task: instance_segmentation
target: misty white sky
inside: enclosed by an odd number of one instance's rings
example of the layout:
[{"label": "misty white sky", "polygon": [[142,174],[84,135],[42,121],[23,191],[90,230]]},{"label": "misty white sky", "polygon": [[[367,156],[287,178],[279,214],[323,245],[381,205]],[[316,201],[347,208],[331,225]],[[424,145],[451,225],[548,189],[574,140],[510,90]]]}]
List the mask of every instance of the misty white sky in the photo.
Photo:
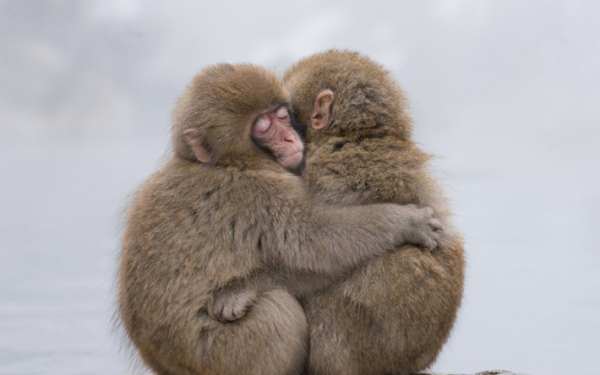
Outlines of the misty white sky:
[{"label": "misty white sky", "polygon": [[532,374],[594,374],[600,366],[600,253],[598,246],[600,219],[600,1],[439,0],[405,1],[152,1],[130,0],[80,1],[0,1],[0,312],[0,374],[120,374],[130,370],[126,356],[118,353],[119,337],[110,331],[114,271],[121,230],[120,215],[132,190],[159,165],[168,151],[170,116],[174,103],[192,76],[208,64],[223,62],[253,62],[282,73],[297,59],[330,48],[347,48],[363,52],[390,69],[409,98],[418,144],[439,157],[434,164],[454,204],[457,223],[465,235],[469,262],[465,300],[454,335],[434,368],[442,372],[471,372],[497,368]]}]

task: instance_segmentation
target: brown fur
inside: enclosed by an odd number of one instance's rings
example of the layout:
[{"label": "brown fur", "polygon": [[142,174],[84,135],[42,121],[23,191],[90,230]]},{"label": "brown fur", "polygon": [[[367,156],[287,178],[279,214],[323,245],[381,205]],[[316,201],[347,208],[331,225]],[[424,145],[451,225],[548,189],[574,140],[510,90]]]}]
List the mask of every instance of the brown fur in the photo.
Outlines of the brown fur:
[{"label": "brown fur", "polygon": [[318,132],[308,127],[307,136],[307,161],[304,176],[311,190],[320,201],[335,204],[351,200],[364,204],[390,202],[431,207],[443,224],[444,235],[437,249],[431,253],[415,246],[405,245],[398,251],[380,256],[341,282],[315,297],[307,298],[305,306],[310,328],[310,371],[315,374],[407,374],[427,368],[433,363],[451,331],[462,296],[464,272],[463,242],[450,223],[450,212],[440,189],[428,172],[427,163],[429,156],[417,148],[411,140],[411,125],[404,96],[387,71],[369,59],[357,53],[346,51],[329,51],[303,59],[285,73],[284,83],[292,95],[292,105],[301,124],[310,124],[317,96],[322,90],[330,89],[334,94],[328,127]]},{"label": "brown fur", "polygon": [[[323,207],[314,205],[300,178],[281,167],[274,158],[251,141],[250,132],[256,118],[262,111],[278,107],[289,100],[289,95],[274,75],[256,66],[220,64],[206,69],[195,78],[180,99],[174,112],[173,129],[174,153],[170,160],[139,189],[129,211],[119,270],[119,308],[124,327],[146,363],[159,375],[224,374],[297,374],[303,370],[307,356],[308,330],[305,314],[292,294],[308,285],[281,283],[281,288],[266,288],[258,295],[254,304],[242,320],[229,324],[219,323],[210,312],[213,293],[230,284],[264,275],[274,275],[285,281],[287,273],[322,275],[340,274],[405,242],[404,235],[413,225],[422,225],[422,212],[392,204],[384,204],[350,207]],[[211,164],[200,164],[196,158],[196,145],[210,152]]]}]

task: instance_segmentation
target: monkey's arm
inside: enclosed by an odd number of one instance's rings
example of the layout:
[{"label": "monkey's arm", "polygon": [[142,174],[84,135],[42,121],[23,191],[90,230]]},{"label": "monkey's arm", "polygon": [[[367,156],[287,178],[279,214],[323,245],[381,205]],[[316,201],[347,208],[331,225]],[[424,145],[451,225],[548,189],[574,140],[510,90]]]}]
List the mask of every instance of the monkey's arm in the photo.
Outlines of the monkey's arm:
[{"label": "monkey's arm", "polygon": [[[315,207],[296,217],[302,221],[289,226],[283,234],[283,240],[274,232],[273,243],[279,243],[279,249],[265,244],[267,263],[274,265],[275,269],[258,271],[241,279],[237,279],[213,293],[213,301],[209,305],[209,314],[221,322],[231,322],[241,319],[265,290],[275,288],[285,289],[296,297],[312,293],[371,257],[381,254],[407,242],[433,247],[439,239],[441,226],[430,208],[419,208],[414,205],[375,204],[360,206],[329,206]],[[292,226],[298,228],[297,234],[291,231]],[[285,266],[286,270],[281,270],[281,262]]]},{"label": "monkey's arm", "polygon": [[323,275],[317,275],[313,273],[299,272],[284,272],[275,269],[258,271],[246,277],[234,280],[213,292],[212,300],[208,305],[208,313],[214,318],[224,323],[231,322],[241,319],[261,295],[264,291],[275,288],[285,290],[297,298],[310,294],[331,284],[335,279],[335,277],[327,277]]},{"label": "monkey's arm", "polygon": [[[244,278],[235,280],[214,292],[212,303],[209,303],[209,312],[212,317],[224,323],[241,319],[265,290],[275,288],[283,289],[297,297],[311,293],[330,283],[337,277],[373,256],[381,254],[407,242],[433,247],[439,239],[441,226],[430,208],[420,208],[414,205],[375,204],[360,206],[329,206],[315,207],[305,212],[308,216],[297,215],[296,219],[304,220],[304,225],[291,225],[283,235],[283,240],[274,232],[273,243],[279,243],[279,248],[266,245],[268,263],[275,265],[275,269],[259,271]],[[291,232],[290,227],[298,227],[298,233]],[[280,269],[282,262],[288,271]]]},{"label": "monkey's arm", "polygon": [[374,204],[355,206],[314,206],[299,216],[305,225],[298,225],[299,233],[295,236],[296,242],[285,241],[277,248],[273,249],[270,259],[279,260],[285,266],[294,271],[313,272],[328,275],[340,274],[353,268],[370,258],[391,250],[398,246],[408,243],[434,248],[439,238],[441,230],[441,223],[433,217],[433,211],[429,208],[421,208],[414,205]]}]

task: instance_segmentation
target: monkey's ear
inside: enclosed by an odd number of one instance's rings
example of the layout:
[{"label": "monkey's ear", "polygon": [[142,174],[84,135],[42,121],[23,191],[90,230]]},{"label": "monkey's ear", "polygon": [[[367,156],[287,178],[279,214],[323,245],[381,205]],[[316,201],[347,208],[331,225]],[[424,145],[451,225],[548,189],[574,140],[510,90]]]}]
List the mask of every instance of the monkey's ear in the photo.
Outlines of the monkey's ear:
[{"label": "monkey's ear", "polygon": [[318,130],[322,130],[328,125],[330,117],[331,109],[331,105],[334,99],[334,95],[332,91],[328,89],[324,89],[318,94],[314,104],[314,108],[310,120],[310,124],[313,129]]},{"label": "monkey's ear", "polygon": [[196,129],[189,129],[184,132],[187,143],[191,146],[193,152],[197,160],[201,163],[209,164],[212,160],[212,156],[209,150],[206,149],[199,131]]}]

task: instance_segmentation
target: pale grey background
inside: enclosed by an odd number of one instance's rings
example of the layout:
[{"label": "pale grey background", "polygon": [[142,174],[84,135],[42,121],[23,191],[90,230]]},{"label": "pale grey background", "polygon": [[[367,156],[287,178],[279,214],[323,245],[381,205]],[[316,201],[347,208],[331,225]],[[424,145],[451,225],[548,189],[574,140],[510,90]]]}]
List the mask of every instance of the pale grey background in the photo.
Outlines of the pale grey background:
[{"label": "pale grey background", "polygon": [[599,135],[600,124],[600,1],[494,1],[470,0],[410,1],[163,1],[112,0],[108,1],[0,1],[0,374],[118,374],[133,371],[126,356],[119,353],[119,337],[111,332],[115,265],[121,231],[120,214],[131,191],[159,165],[167,151],[171,108],[191,77],[205,65],[220,62],[254,62],[281,73],[297,59],[328,48],[350,48],[366,53],[389,68],[407,93],[411,103],[417,141],[425,149],[440,156],[435,164],[456,209],[456,221],[465,235],[468,254],[467,289],[458,325],[434,369],[442,371],[471,372],[499,367],[534,374],[597,374],[600,367]]}]

